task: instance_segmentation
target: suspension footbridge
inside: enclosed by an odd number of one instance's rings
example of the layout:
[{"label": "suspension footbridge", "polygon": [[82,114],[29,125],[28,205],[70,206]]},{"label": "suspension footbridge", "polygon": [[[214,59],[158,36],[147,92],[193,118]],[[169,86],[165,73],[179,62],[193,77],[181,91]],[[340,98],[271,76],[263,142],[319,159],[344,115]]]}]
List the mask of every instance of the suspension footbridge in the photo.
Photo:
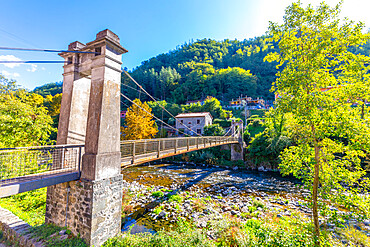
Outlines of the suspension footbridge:
[{"label": "suspension footbridge", "polygon": [[[64,63],[63,84],[63,92],[58,130],[57,145],[51,146],[6,148],[0,150],[0,197],[8,196],[40,188],[47,187],[45,222],[68,228],[76,235],[80,234],[89,245],[99,246],[109,238],[120,232],[123,182],[122,169],[129,166],[136,165],[189,152],[222,145],[231,145],[231,156],[235,159],[243,159],[242,122],[234,122],[225,136],[201,136],[188,126],[184,125],[194,136],[186,137],[120,141],[120,110],[121,96],[144,111],[158,121],[180,134],[180,131],[144,109],[120,92],[122,69],[121,55],[128,51],[120,45],[120,38],[107,28],[96,35],[96,39],[86,44],[76,41],[69,44],[67,50],[36,50],[47,52],[58,52],[65,61],[58,61]],[[137,86],[153,100],[157,101],[126,72],[124,72]],[[48,61],[17,61],[24,63],[48,63]],[[178,121],[169,111],[159,104],[168,114]],[[31,49],[11,48],[19,51]]]}]

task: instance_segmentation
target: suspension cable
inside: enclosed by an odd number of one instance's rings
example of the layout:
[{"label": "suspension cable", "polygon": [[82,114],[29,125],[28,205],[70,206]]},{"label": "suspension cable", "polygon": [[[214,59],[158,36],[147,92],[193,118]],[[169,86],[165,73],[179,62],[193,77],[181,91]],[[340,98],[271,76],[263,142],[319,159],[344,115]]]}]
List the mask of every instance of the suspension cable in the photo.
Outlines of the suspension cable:
[{"label": "suspension cable", "polygon": [[[125,84],[121,83],[121,85],[122,85],[136,91],[141,93],[141,90],[139,90],[135,88]],[[160,100],[158,98],[155,99]]]},{"label": "suspension cable", "polygon": [[45,52],[58,52],[75,53],[81,53],[94,54],[98,54],[100,53],[94,52],[83,51],[73,50],[63,50],[45,49],[39,49],[23,48],[5,47],[0,47],[0,50],[11,50],[24,51],[28,51]]},{"label": "suspension cable", "polygon": [[[127,71],[123,70],[122,71],[140,88],[140,89],[144,92],[153,100],[163,109],[171,116],[175,119],[175,121],[181,122],[175,117],[175,116],[166,109],[160,104],[158,103],[156,99],[147,92],[140,84],[135,81]],[[186,128],[192,132],[199,136],[203,136],[197,133],[187,126],[186,125],[182,125]]]},{"label": "suspension cable", "polygon": [[231,130],[231,128],[232,130],[231,125],[229,129],[223,136],[226,136]]},{"label": "suspension cable", "polygon": [[58,61],[52,60],[48,61],[46,60],[44,61],[0,61],[0,63],[22,63],[26,64],[41,63],[69,63],[66,61]]}]

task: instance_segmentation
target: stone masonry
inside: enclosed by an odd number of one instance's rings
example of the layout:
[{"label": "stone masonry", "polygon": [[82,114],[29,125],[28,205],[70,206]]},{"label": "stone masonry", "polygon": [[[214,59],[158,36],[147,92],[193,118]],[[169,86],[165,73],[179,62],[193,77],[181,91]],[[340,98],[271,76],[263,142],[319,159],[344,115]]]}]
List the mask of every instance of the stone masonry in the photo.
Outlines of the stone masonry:
[{"label": "stone masonry", "polygon": [[65,59],[62,103],[58,131],[57,144],[85,144],[85,152],[82,157],[81,180],[47,187],[46,215],[46,223],[51,223],[61,226],[67,226],[73,233],[82,237],[91,246],[100,246],[109,238],[120,232],[121,222],[121,209],[123,182],[121,173],[120,150],[120,94],[121,72],[121,55],[127,51],[120,44],[120,40],[117,35],[107,29],[98,33],[95,40],[86,44],[77,41],[70,44],[67,49],[94,53],[77,53],[63,52],[59,54]]},{"label": "stone masonry", "polygon": [[[80,234],[83,239],[91,239],[91,243],[104,243],[113,233],[117,233],[117,229],[120,229],[121,223],[121,215],[122,181],[122,174],[115,177],[94,181],[74,181],[49,187],[46,204],[47,204],[46,222],[51,222],[62,227],[67,223],[68,228],[76,235]],[[67,199],[69,202],[67,207]]]},{"label": "stone masonry", "polygon": [[[243,131],[243,122],[241,121],[239,122],[232,122],[232,132],[234,136],[238,138],[239,142],[240,143],[235,144],[231,144],[231,160],[235,160],[233,161],[240,160],[244,160],[244,144],[242,135]],[[239,129],[237,132],[237,128]]]},{"label": "stone masonry", "polygon": [[[10,241],[14,246],[33,247],[43,247],[44,245],[42,241],[36,241],[35,239],[31,238],[31,234],[27,232],[31,229],[31,226],[9,211],[0,207],[0,230],[3,231],[4,235],[8,241]],[[0,243],[0,247],[5,246]]]}]

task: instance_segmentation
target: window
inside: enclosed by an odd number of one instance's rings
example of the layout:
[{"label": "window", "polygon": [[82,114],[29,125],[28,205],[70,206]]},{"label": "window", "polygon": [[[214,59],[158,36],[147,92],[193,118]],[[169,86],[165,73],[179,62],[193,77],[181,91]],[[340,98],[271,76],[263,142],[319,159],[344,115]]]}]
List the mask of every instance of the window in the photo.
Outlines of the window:
[{"label": "window", "polygon": [[191,122],[189,120],[188,124],[191,125]]},{"label": "window", "polygon": [[180,120],[181,124],[183,124],[183,120]]},{"label": "window", "polygon": [[201,129],[197,129],[197,134],[201,134]]},{"label": "window", "polygon": [[200,124],[200,119],[197,119],[197,124]]},{"label": "window", "polygon": [[97,56],[101,55],[101,47],[97,47],[99,48],[95,48],[95,56]]}]

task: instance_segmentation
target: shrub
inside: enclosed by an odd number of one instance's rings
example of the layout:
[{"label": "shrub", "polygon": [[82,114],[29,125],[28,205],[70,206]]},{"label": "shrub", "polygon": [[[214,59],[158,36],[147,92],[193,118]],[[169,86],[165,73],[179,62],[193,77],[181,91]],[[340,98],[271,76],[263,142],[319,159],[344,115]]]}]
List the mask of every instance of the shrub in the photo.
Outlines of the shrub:
[{"label": "shrub", "polygon": [[246,145],[247,145],[249,144],[251,140],[251,136],[248,130],[248,128],[246,128],[243,134],[243,140]]},{"label": "shrub", "polygon": [[221,136],[225,134],[225,130],[218,124],[210,124],[212,125],[205,126],[204,129],[204,135],[207,136]]},{"label": "shrub", "polygon": [[105,247],[147,247],[151,246],[184,247],[202,246],[203,247],[216,247],[215,243],[211,240],[208,239],[206,235],[189,223],[179,222],[177,227],[171,231],[162,230],[153,235],[149,233],[145,233],[133,234],[127,233],[121,234],[109,240],[102,245]]},{"label": "shrub", "polygon": [[156,192],[152,192],[152,196],[153,196],[157,198],[165,196],[163,195],[165,194],[161,191],[154,191]]},{"label": "shrub", "polygon": [[175,201],[179,203],[180,203],[184,200],[183,199],[180,195],[175,194],[177,195],[171,195],[169,196],[169,200],[167,201],[171,202]]}]

